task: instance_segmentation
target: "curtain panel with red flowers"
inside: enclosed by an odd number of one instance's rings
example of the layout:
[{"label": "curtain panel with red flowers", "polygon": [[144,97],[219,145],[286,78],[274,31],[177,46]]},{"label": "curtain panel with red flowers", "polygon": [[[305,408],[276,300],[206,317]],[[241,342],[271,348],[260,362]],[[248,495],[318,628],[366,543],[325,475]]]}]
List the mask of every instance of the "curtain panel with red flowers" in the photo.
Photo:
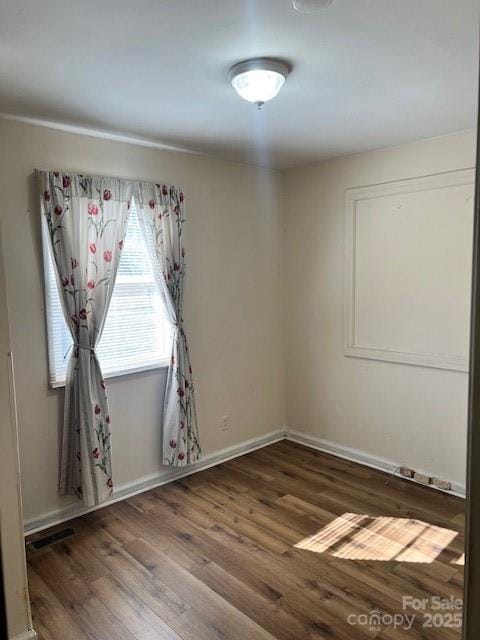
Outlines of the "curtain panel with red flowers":
[{"label": "curtain panel with red flowers", "polygon": [[184,230],[185,222],[185,204],[183,191],[175,187],[161,184],[139,183],[135,192],[140,223],[163,297],[168,316],[173,328],[173,340],[171,360],[167,380],[163,408],[163,463],[172,466],[181,466],[192,463],[199,459],[201,452],[198,429],[192,372],[187,339],[185,332],[182,314],[184,291],[185,267]]},{"label": "curtain panel with red flowers", "polygon": [[100,340],[112,293],[125,235],[134,183],[112,178],[77,175],[58,172],[38,172],[41,191],[42,220],[49,239],[64,316],[73,338],[66,381],[64,418],[59,485],[60,495],[75,495],[82,499],[87,507],[107,500],[113,491],[109,410],[105,384],[96,352],[96,346]]}]

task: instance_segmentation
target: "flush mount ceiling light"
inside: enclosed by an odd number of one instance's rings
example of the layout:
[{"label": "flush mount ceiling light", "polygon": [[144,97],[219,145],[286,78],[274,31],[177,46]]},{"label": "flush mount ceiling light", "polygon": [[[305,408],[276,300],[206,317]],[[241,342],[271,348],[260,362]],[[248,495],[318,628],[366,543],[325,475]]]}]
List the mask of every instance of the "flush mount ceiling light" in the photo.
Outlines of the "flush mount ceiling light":
[{"label": "flush mount ceiling light", "polygon": [[248,101],[256,104],[259,109],[264,103],[276,96],[285,82],[291,68],[284,62],[272,59],[264,58],[255,58],[235,64],[230,70],[229,77],[232,85],[240,96],[244,99]]},{"label": "flush mount ceiling light", "polygon": [[333,0],[293,0],[293,6],[296,11],[303,13],[313,13],[321,10],[329,6],[333,3]]}]

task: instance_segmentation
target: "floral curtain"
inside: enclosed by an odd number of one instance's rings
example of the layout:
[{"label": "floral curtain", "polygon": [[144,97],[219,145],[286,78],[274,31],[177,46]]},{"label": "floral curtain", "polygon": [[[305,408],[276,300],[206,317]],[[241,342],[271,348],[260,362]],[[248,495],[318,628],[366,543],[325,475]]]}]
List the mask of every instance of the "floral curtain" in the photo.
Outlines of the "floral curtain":
[{"label": "floral curtain", "polygon": [[139,213],[139,219],[152,262],[159,277],[159,282],[169,319],[173,329],[173,340],[171,360],[167,380],[163,410],[163,463],[167,465],[182,466],[198,460],[201,454],[197,422],[192,372],[186,335],[184,330],[182,313],[185,271],[185,249],[183,245],[183,233],[185,222],[184,196],[180,189],[171,186],[159,184],[140,183],[137,187],[135,195]]},{"label": "floral curtain", "polygon": [[76,175],[57,172],[40,172],[42,219],[49,237],[65,319],[70,329],[73,341],[67,373],[59,487],[59,494],[75,495],[82,498],[86,506],[95,505],[107,499],[112,493],[110,418],[105,384],[95,349],[101,337],[112,293],[125,234],[133,188],[132,183],[111,178]]}]

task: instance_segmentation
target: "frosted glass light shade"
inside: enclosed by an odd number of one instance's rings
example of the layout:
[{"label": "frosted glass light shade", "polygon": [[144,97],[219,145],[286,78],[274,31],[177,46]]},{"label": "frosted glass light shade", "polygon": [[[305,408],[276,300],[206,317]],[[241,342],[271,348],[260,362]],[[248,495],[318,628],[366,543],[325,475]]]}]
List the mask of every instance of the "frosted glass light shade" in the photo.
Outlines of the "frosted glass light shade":
[{"label": "frosted glass light shade", "polygon": [[333,0],[293,0],[293,7],[298,11],[302,13],[313,13],[319,11],[328,7],[333,3]]},{"label": "frosted glass light shade", "polygon": [[256,59],[237,64],[230,70],[230,78],[232,85],[240,96],[247,101],[260,105],[270,100],[276,96],[285,82],[289,69],[287,65],[278,61],[262,59]]}]

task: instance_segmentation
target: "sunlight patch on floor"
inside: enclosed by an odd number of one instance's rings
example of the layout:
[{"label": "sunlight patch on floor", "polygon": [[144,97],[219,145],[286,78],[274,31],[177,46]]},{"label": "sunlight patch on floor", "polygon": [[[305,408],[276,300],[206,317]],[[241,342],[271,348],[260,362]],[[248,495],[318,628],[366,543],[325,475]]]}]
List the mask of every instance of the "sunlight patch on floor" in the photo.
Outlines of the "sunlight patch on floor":
[{"label": "sunlight patch on floor", "polygon": [[296,548],[317,553],[327,553],[333,557],[351,560],[371,560],[384,561],[395,560],[399,562],[432,563],[458,534],[456,531],[436,526],[414,519],[390,517],[375,517],[353,513],[345,513],[327,525],[317,533],[297,543]]}]

